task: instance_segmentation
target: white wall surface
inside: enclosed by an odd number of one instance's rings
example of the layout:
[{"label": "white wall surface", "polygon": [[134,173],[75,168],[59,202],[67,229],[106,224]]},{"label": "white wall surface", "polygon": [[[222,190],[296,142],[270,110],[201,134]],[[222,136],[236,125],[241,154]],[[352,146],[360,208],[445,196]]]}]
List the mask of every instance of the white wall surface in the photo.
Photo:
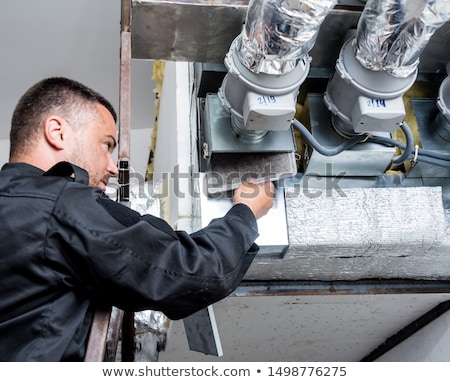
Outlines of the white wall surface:
[{"label": "white wall surface", "polygon": [[1,139],[0,142],[0,168],[5,163],[8,161],[9,153],[9,139]]},{"label": "white wall surface", "polygon": [[[189,78],[189,64],[185,62],[166,62],[163,85],[161,94],[160,113],[158,120],[157,145],[155,153],[154,174],[154,184],[160,183],[165,177],[169,180],[170,185],[168,193],[162,193],[164,216],[171,224],[175,224],[181,216],[191,220],[192,210],[192,201],[189,194],[189,180],[188,176],[190,172],[192,149],[190,97],[191,93]],[[177,176],[177,170],[181,175]]]},{"label": "white wall surface", "polygon": [[93,2],[88,0],[71,1],[67,0],[43,0],[39,1],[24,0],[4,3],[0,15],[0,34],[2,38],[2,48],[0,52],[1,71],[0,78],[2,85],[0,89],[0,115],[1,121],[0,138],[6,138],[11,114],[16,102],[27,88],[44,77],[55,76],[68,76],[93,87],[107,97],[117,108],[118,104],[119,77],[120,15],[120,0],[97,0]]},{"label": "white wall surface", "polygon": [[[82,82],[100,92],[113,103],[117,111],[119,110],[120,30],[120,0],[39,0],[21,0],[2,3],[0,15],[0,33],[2,44],[0,51],[0,137],[0,164],[6,163],[9,152],[8,140],[11,114],[20,96],[32,85],[43,78],[53,76],[66,76]],[[131,142],[131,164],[136,171],[145,173],[154,118],[154,83],[151,79],[152,73],[152,61],[134,61],[132,71],[132,128],[141,131],[132,133]]]}]

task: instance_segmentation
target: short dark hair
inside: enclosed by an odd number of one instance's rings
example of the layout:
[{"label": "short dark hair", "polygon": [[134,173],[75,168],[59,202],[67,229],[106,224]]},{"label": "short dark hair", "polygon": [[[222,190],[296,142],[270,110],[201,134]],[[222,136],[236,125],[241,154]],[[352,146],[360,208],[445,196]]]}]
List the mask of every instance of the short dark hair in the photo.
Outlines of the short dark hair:
[{"label": "short dark hair", "polygon": [[78,114],[91,109],[96,104],[101,104],[110,112],[116,123],[117,121],[117,115],[111,103],[99,93],[77,81],[62,77],[52,77],[40,81],[26,91],[17,104],[12,116],[11,122],[10,139],[10,157],[17,154],[26,152],[31,147],[33,142],[40,131],[45,120],[50,114],[57,113],[68,119],[74,119]]}]

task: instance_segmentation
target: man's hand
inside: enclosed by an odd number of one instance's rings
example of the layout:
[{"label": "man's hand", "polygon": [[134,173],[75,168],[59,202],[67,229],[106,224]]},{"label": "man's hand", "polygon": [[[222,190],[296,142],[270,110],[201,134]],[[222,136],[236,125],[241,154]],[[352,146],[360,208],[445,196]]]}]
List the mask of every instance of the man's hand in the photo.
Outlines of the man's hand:
[{"label": "man's hand", "polygon": [[243,183],[234,191],[233,200],[233,204],[241,203],[246,205],[250,208],[257,219],[265,215],[273,206],[274,190],[274,185],[271,181],[257,184],[253,182],[249,181]]}]

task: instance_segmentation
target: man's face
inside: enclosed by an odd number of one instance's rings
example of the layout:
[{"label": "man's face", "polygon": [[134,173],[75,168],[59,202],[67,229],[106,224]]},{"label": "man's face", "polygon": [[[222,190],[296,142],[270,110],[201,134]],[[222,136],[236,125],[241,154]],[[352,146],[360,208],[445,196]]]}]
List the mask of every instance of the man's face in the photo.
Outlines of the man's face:
[{"label": "man's face", "polygon": [[103,106],[97,103],[98,118],[93,118],[91,122],[86,126],[80,128],[74,132],[74,144],[71,150],[69,161],[74,164],[86,170],[89,175],[89,185],[93,187],[98,187],[105,191],[108,181],[111,176],[117,176],[118,170],[115,162],[111,156],[117,143],[117,136],[115,123],[111,113]]}]

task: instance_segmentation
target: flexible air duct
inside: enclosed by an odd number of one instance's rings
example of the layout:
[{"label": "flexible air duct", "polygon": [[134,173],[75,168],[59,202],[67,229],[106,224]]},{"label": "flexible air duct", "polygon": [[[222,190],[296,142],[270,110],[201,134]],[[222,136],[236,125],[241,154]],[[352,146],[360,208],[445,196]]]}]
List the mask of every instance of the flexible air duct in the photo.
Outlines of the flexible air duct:
[{"label": "flexible air duct", "polygon": [[397,77],[407,77],[416,70],[419,63],[419,56],[437,29],[450,19],[450,0],[382,0],[368,0],[366,4],[358,25],[355,47],[356,56],[359,62],[367,69],[379,71],[383,70]]},{"label": "flexible air duct", "polygon": [[307,53],[314,45],[319,28],[325,17],[338,1],[336,0],[309,1],[305,0],[250,0],[245,23],[241,32],[232,43],[229,51],[224,60],[228,70],[219,92],[219,97],[224,107],[230,111],[233,130],[246,141],[259,141],[270,130],[280,131],[289,129],[296,110],[296,99],[301,83],[308,77],[310,58]]},{"label": "flexible air duct", "polygon": [[249,5],[244,26],[237,43],[240,61],[254,73],[281,74],[289,72],[295,68],[300,58],[311,50],[315,42],[320,27],[327,15],[337,2],[337,0],[252,0]]},{"label": "flexible air duct", "polygon": [[360,18],[355,36],[345,42],[336,65],[336,73],[331,80],[324,95],[324,101],[334,116],[332,121],[337,130],[346,134],[370,132],[385,132],[390,133],[396,130],[406,115],[402,97],[405,92],[414,84],[418,70],[419,56],[436,30],[450,18],[450,2],[446,0],[421,0],[417,1],[405,0],[368,0]]}]

